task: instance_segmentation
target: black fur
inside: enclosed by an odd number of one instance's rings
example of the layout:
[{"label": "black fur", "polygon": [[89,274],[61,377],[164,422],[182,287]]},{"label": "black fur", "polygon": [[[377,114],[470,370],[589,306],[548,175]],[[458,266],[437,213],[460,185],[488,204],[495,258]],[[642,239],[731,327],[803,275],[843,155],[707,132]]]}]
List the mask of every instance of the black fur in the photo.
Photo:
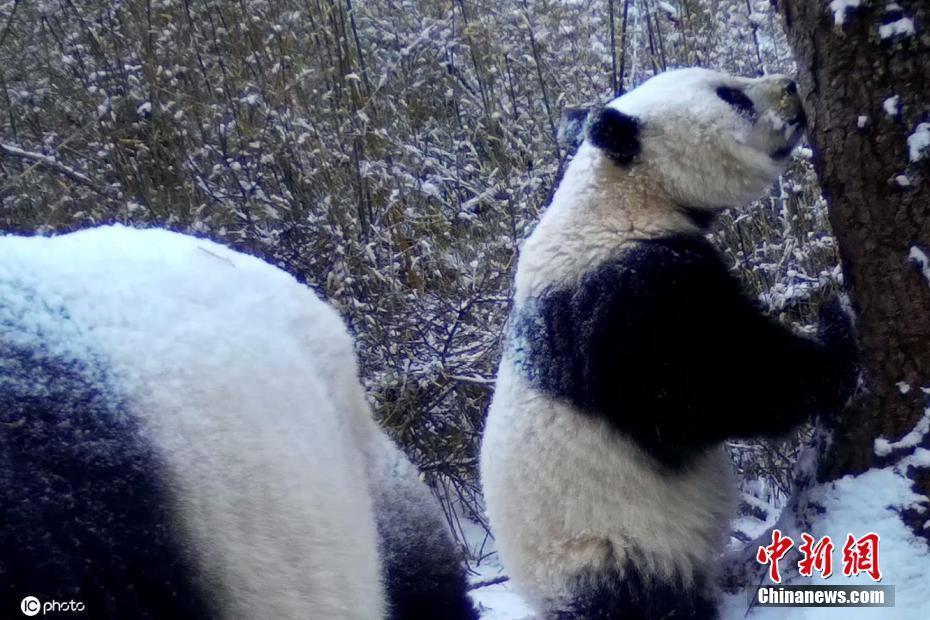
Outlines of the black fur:
[{"label": "black fur", "polygon": [[717,88],[716,92],[719,97],[733,107],[740,113],[753,120],[756,120],[756,112],[754,104],[750,98],[740,89],[723,86]]},{"label": "black fur", "polygon": [[614,161],[623,165],[631,163],[641,150],[639,138],[640,123],[636,117],[630,116],[612,108],[603,108],[595,116],[588,129],[588,138],[593,145],[603,150]]},{"label": "black fur", "polygon": [[792,153],[794,149],[794,145],[792,144],[778,148],[769,155],[774,159],[779,161],[785,159]]},{"label": "black fur", "polygon": [[152,445],[119,398],[114,397],[103,365],[92,356],[52,354],[44,345],[27,345],[20,338],[24,326],[12,325],[0,306],[0,608],[4,617],[12,617],[23,596],[32,595],[45,600],[84,602],[82,617],[123,619],[208,618],[212,616],[204,591],[200,588],[184,543],[176,538],[164,472]]},{"label": "black fur", "polygon": [[[467,593],[467,583],[461,561],[457,554],[454,560],[444,564],[423,553],[397,555],[394,561],[386,561],[383,555],[386,592],[389,612],[387,616],[388,620],[431,620],[437,618],[448,620],[478,620],[478,615]],[[416,531],[407,531],[416,541]],[[412,559],[412,564],[404,561]]]},{"label": "black fur", "polygon": [[881,25],[887,25],[899,20],[905,17],[904,11],[899,8],[888,8],[886,7],[885,11],[880,20]]},{"label": "black fur", "polygon": [[478,615],[467,593],[467,582],[461,555],[448,534],[446,524],[429,512],[419,510],[421,497],[399,496],[391,489],[378,489],[375,499],[375,508],[379,537],[379,551],[388,603],[388,620],[478,620]]},{"label": "black fur", "polygon": [[784,434],[810,414],[836,410],[848,394],[854,354],[851,337],[831,337],[842,341],[842,346],[830,346],[796,335],[762,314],[745,296],[713,247],[699,235],[682,235],[642,242],[591,270],[573,287],[547,289],[540,297],[516,309],[509,326],[508,346],[519,367],[538,389],[568,401],[584,414],[604,417],[618,430],[632,437],[657,460],[674,470],[684,467],[693,456],[728,437]]},{"label": "black fur", "polygon": [[686,586],[680,578],[666,578],[658,576],[647,576],[637,570],[636,565],[630,562],[623,573],[614,570],[591,572],[578,576],[569,589],[570,595],[562,599],[547,602],[546,620],[613,620],[624,619],[649,620],[716,620],[718,616],[716,600],[713,586],[706,577],[699,576]]}]

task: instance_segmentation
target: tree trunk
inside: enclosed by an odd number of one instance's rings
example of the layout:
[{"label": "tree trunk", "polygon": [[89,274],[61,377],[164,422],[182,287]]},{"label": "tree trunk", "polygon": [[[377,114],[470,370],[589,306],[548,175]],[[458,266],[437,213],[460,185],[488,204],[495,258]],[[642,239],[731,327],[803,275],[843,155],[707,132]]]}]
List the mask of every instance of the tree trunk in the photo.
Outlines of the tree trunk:
[{"label": "tree trunk", "polygon": [[[860,6],[835,14],[829,3],[811,0],[782,0],[779,5],[799,70],[799,88],[809,120],[808,136],[814,151],[814,163],[828,206],[847,284],[856,316],[865,387],[841,422],[831,452],[825,456],[819,476],[825,481],[881,463],[874,450],[874,440],[880,436],[893,441],[912,430],[923,416],[930,392],[930,264],[921,269],[921,255],[930,256],[930,152],[910,154],[908,138],[921,122],[930,121],[930,4],[925,0],[897,0],[902,9],[887,10],[885,1],[863,0]],[[930,495],[930,474],[913,470],[917,491]]]}]

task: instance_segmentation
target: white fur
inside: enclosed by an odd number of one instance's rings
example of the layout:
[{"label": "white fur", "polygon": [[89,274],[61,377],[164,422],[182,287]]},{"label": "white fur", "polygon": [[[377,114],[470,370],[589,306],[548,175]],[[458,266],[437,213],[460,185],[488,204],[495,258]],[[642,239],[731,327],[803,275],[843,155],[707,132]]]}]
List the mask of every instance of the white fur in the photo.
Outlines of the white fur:
[{"label": "white fur", "polygon": [[[523,246],[515,282],[515,305],[537,294],[541,288],[556,283],[569,284],[587,270],[629,243],[670,233],[694,231],[696,226],[675,206],[714,208],[741,205],[757,197],[770,185],[785,165],[772,159],[769,154],[796,138],[800,128],[783,120],[798,115],[797,102],[781,97],[787,78],[778,75],[752,79],[734,77],[703,69],[685,69],[661,73],[608,106],[637,117],[642,125],[642,154],[633,166],[619,166],[601,151],[585,140],[570,163],[546,213]],[[740,86],[755,101],[761,119],[754,125],[715,95],[717,86]]]},{"label": "white fur", "polygon": [[600,263],[626,244],[634,243],[638,240],[696,228],[683,213],[670,207],[671,199],[658,183],[638,167],[622,168],[586,141],[567,168],[565,175],[543,217],[522,247],[515,282],[515,306],[540,293],[543,288],[555,284],[570,285],[589,268]]},{"label": "white fur", "polygon": [[[68,338],[46,338],[54,330],[70,329],[92,341],[116,376],[133,415],[138,417],[165,459],[180,527],[205,571],[205,586],[220,606],[219,615],[226,618],[333,618],[371,620],[385,615],[372,492],[393,483],[403,490],[420,483],[415,502],[428,495],[412,466],[375,425],[359,383],[353,345],[337,313],[288,275],[258,260],[207,241],[156,230],[142,231],[113,227],[53,238],[0,238],[0,294],[5,299],[1,311],[30,317],[34,329],[27,329],[22,338],[68,346]],[[17,309],[17,294],[25,288],[34,292],[50,312],[36,314],[34,298],[24,299]],[[65,308],[71,321],[64,322],[58,308]]]},{"label": "white fur", "polygon": [[647,554],[639,566],[644,573],[668,576],[677,574],[688,580],[695,568],[709,569],[725,541],[723,533],[732,508],[732,483],[728,460],[723,451],[712,451],[679,477],[669,478],[633,442],[611,429],[605,421],[578,415],[571,407],[530,388],[506,358],[500,368],[495,396],[483,438],[481,471],[486,504],[502,561],[517,590],[538,610],[545,599],[564,593],[562,588],[580,567],[604,568],[610,560],[622,567],[631,542]]},{"label": "white fur", "polygon": [[[796,117],[800,110],[798,99],[784,92],[788,79],[778,75],[752,79],[735,77],[705,69],[691,68],[661,73],[627,94],[613,101],[609,106],[639,119],[642,124],[642,165],[648,170],[637,173],[654,179],[674,202],[688,206],[710,208],[738,206],[757,198],[781,172],[783,165],[771,158],[771,154],[791,141],[802,130],[799,125],[786,122]],[[715,90],[721,86],[740,88],[755,104],[759,119],[753,123],[717,96]]]},{"label": "white fur", "polygon": [[[514,360],[504,353],[482,444],[481,471],[487,509],[503,563],[517,589],[539,610],[545,599],[563,594],[568,579],[581,568],[604,568],[611,561],[621,570],[632,545],[645,555],[633,559],[645,574],[691,577],[695,569],[712,572],[716,556],[721,552],[733,499],[733,485],[727,455],[720,449],[701,457],[679,476],[662,473],[654,460],[603,420],[577,414],[571,405],[536,391],[515,369]],[[785,121],[798,115],[797,101],[781,97],[787,79],[778,76],[749,80],[700,69],[689,69],[661,74],[609,105],[640,119],[642,152],[632,165],[620,166],[586,140],[568,167],[552,203],[522,249],[515,282],[515,307],[519,307],[551,285],[567,286],[625,246],[666,234],[698,231],[696,226],[677,206],[711,208],[738,205],[758,196],[775,178],[782,167],[769,154],[793,141],[799,128]],[[755,125],[716,96],[717,86],[740,86],[752,99],[759,114]]]}]

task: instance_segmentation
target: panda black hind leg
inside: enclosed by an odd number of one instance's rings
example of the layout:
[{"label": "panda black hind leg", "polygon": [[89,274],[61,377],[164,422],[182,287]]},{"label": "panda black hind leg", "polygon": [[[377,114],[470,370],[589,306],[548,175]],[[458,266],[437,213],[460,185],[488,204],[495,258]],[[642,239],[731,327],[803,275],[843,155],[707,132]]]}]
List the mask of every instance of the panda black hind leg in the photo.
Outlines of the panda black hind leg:
[{"label": "panda black hind leg", "polygon": [[0,553],[0,608],[6,618],[29,595],[43,601],[76,602],[89,618],[211,618],[204,590],[198,584],[191,562],[171,517],[163,469],[149,441],[113,391],[105,363],[90,353],[76,357],[50,352],[53,342],[33,347],[0,337]]},{"label": "panda black hind leg", "polygon": [[684,584],[679,580],[645,576],[631,566],[623,575],[615,571],[600,573],[593,572],[579,576],[569,588],[570,595],[562,600],[551,601],[546,616],[547,620],[570,620],[663,619],[686,620],[717,620],[719,616],[712,586],[706,577],[696,578],[692,583]]},{"label": "panda black hind leg", "polygon": [[383,440],[378,463],[370,469],[381,560],[386,593],[389,620],[477,620],[478,615],[467,593],[467,583],[461,552],[454,543],[439,504],[420,480],[416,469],[403,453],[390,441]]}]

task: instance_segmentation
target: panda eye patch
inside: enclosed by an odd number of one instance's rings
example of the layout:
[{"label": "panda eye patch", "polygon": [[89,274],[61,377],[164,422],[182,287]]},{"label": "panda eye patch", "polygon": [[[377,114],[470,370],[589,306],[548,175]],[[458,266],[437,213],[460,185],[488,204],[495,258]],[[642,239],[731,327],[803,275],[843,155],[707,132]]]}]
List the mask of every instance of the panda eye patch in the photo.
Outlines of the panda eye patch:
[{"label": "panda eye patch", "polygon": [[719,86],[716,91],[718,97],[736,109],[740,113],[747,115],[751,118],[755,118],[755,108],[751,99],[742,91],[738,89],[724,86]]}]

